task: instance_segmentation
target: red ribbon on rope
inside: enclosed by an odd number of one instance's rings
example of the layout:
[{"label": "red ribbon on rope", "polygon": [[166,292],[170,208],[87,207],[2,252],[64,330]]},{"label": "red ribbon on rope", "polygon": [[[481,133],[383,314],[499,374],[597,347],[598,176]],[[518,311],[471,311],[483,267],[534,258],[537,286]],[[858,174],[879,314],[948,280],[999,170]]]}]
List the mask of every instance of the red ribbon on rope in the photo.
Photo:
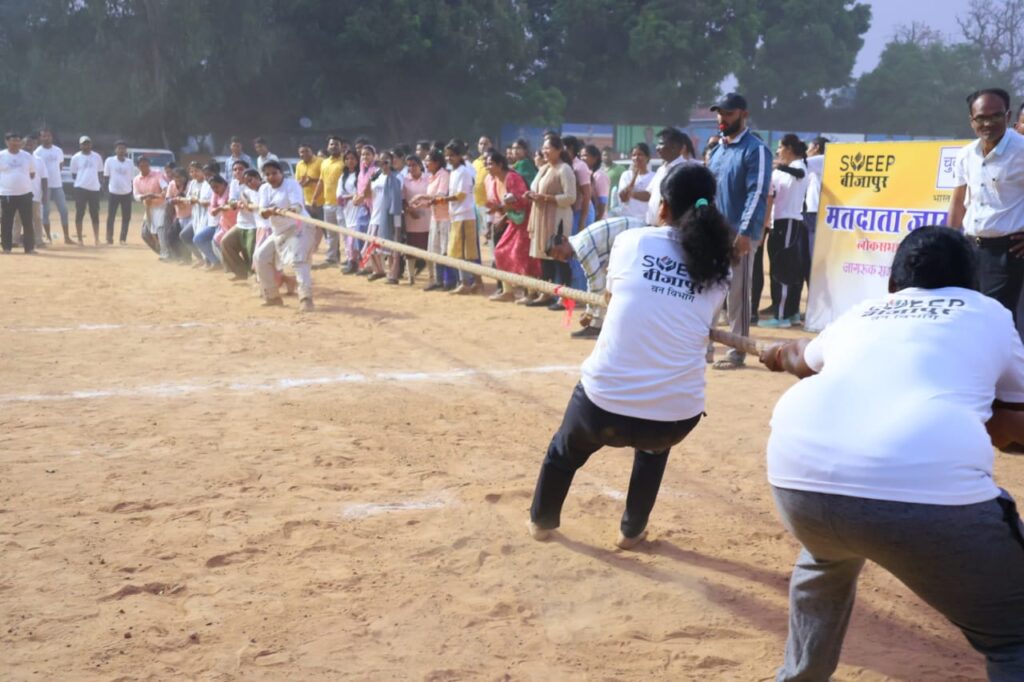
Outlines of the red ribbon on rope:
[{"label": "red ribbon on rope", "polygon": [[378,247],[377,242],[370,242],[365,249],[362,257],[359,263],[359,269],[364,269],[369,261],[373,253]]},{"label": "red ribbon on rope", "polygon": [[576,301],[569,298],[561,297],[560,293],[562,286],[560,285],[555,288],[554,292],[555,296],[558,296],[561,300],[566,312],[563,322],[563,326],[566,328],[571,328],[573,312],[574,312],[576,305]]}]

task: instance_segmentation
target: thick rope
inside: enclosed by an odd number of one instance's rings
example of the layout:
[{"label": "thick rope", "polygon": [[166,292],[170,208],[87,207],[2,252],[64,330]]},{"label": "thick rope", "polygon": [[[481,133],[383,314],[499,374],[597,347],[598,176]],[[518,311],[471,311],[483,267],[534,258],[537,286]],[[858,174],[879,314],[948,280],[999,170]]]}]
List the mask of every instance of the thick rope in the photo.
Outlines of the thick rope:
[{"label": "thick rope", "polygon": [[[277,210],[278,215],[286,216],[307,224],[373,244],[378,247],[479,276],[489,277],[509,284],[595,306],[607,307],[604,295],[584,291],[500,270],[479,264],[431,252],[405,244],[381,238],[289,211]],[[710,329],[710,338],[719,343],[753,355],[758,354],[767,346],[751,338],[718,329]]]}]

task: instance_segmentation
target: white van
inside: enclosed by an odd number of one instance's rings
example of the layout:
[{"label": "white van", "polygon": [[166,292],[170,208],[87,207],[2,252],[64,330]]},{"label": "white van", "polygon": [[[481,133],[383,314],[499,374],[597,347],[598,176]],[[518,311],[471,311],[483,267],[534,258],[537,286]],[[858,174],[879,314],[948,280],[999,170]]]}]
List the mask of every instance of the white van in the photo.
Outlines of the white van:
[{"label": "white van", "polygon": [[157,170],[161,170],[170,162],[176,161],[175,154],[171,151],[166,149],[146,148],[140,148],[128,147],[127,154],[134,166],[138,167],[138,159],[142,157],[148,158],[152,169]]}]

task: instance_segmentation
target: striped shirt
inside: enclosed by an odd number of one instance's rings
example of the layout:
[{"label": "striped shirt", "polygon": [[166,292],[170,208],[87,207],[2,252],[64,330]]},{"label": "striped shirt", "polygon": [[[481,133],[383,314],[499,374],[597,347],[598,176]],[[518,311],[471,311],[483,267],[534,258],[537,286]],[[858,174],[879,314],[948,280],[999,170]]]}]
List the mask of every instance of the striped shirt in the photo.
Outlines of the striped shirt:
[{"label": "striped shirt", "polygon": [[588,291],[592,293],[601,293],[605,290],[608,261],[614,242],[618,235],[627,230],[645,226],[645,221],[637,218],[625,216],[605,219],[595,222],[568,239],[587,278]]}]

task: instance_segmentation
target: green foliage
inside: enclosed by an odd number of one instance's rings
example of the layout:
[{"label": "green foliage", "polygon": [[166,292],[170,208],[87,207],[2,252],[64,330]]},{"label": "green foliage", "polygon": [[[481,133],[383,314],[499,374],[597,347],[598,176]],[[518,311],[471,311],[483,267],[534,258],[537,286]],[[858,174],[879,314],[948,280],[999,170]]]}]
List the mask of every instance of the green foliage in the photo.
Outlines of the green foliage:
[{"label": "green foliage", "polygon": [[[979,87],[979,75],[984,73],[982,58],[977,49],[967,44],[947,45],[938,40],[915,40],[897,39],[886,47],[877,68],[859,78],[853,110],[854,124],[866,132],[904,133],[941,136],[953,134],[972,138],[965,97]],[[999,86],[999,82],[991,82],[991,86]]]},{"label": "green foliage", "polygon": [[738,74],[740,90],[747,95],[753,116],[761,127],[817,128],[824,113],[825,93],[849,85],[851,72],[871,20],[870,7],[854,0],[756,0],[755,36],[745,42],[744,63]]}]

